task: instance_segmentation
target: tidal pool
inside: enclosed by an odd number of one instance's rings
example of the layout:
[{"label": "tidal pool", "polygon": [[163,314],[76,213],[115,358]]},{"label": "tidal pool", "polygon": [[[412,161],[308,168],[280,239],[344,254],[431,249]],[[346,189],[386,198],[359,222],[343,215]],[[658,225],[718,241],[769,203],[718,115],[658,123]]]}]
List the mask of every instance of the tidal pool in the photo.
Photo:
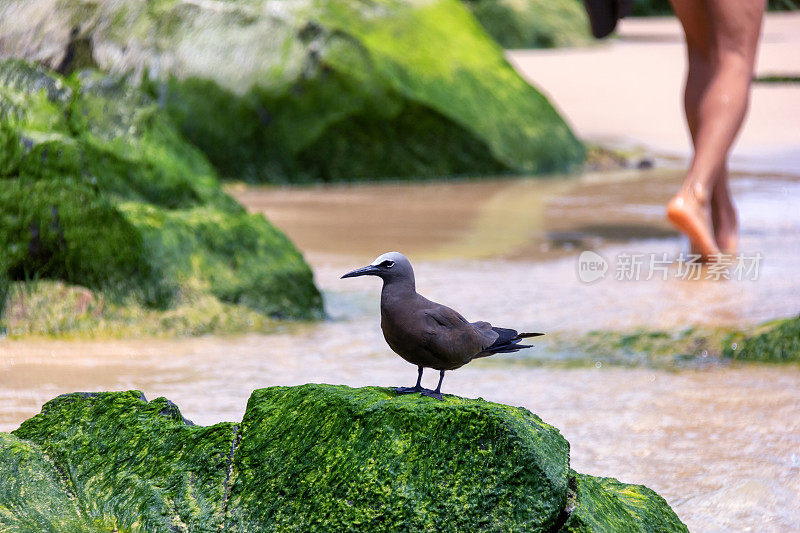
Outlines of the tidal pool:
[{"label": "tidal pool", "polygon": [[[241,419],[250,391],[260,387],[318,382],[364,385],[411,385],[416,370],[389,351],[378,328],[379,281],[372,278],[340,280],[338,276],[388,250],[400,250],[413,259],[420,293],[460,310],[468,318],[521,329],[576,335],[597,329],[680,328],[690,325],[742,326],[800,312],[800,180],[786,175],[737,175],[732,182],[741,217],[743,253],[762,257],[756,279],[680,280],[675,263],[648,281],[646,268],[637,279],[616,280],[621,257],[656,254],[674,258],[686,245],[663,219],[663,206],[682,176],[674,169],[589,174],[580,178],[502,179],[419,184],[380,184],[280,189],[233,187],[232,192],[251,210],[264,212],[302,248],[324,293],[329,319],[317,324],[291,324],[274,334],[170,340],[84,341],[38,340],[0,341],[0,430],[7,432],[38,411],[42,403],[59,394],[74,391],[141,389],[149,399],[164,395],[179,405],[185,417],[202,424]],[[664,496],[693,531],[800,531],[800,366],[712,366],[678,371],[597,367],[568,369],[522,364],[553,353],[546,336],[534,349],[515,357],[483,359],[445,376],[443,392],[525,406],[559,428],[571,444],[572,466],[577,470],[649,486]],[[588,284],[580,280],[577,256],[586,249],[599,253],[609,263],[605,277]],[[435,372],[428,373],[425,384],[435,385]]]}]

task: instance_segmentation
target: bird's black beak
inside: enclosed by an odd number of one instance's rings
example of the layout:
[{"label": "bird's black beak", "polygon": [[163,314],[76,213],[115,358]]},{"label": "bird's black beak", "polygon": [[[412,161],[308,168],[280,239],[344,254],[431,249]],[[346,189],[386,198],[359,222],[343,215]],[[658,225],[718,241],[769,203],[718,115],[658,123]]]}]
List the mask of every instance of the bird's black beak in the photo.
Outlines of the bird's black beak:
[{"label": "bird's black beak", "polygon": [[376,275],[380,272],[380,268],[373,265],[369,265],[364,267],[357,269],[343,275],[341,279],[361,276],[366,275]]}]

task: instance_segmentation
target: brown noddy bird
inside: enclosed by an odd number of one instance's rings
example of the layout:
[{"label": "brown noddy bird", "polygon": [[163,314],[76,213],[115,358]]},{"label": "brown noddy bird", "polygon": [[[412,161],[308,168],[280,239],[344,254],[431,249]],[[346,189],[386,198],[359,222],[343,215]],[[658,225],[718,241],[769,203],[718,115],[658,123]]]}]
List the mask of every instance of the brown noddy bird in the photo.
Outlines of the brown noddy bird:
[{"label": "brown noddy bird", "polygon": [[[494,327],[487,322],[469,322],[460,314],[447,306],[428,300],[416,292],[414,273],[409,260],[399,252],[389,252],[378,257],[371,264],[343,275],[341,279],[366,275],[379,276],[383,281],[381,300],[381,329],[390,348],[407,361],[418,366],[418,378],[415,387],[398,387],[396,393],[416,393],[442,400],[440,390],[445,371],[456,369],[475,359],[501,353],[510,353],[532,346],[518,343],[524,338],[539,336],[543,333],[520,333],[512,329]],[[421,388],[421,379],[425,367],[440,370],[440,376],[437,388],[433,390]]]}]

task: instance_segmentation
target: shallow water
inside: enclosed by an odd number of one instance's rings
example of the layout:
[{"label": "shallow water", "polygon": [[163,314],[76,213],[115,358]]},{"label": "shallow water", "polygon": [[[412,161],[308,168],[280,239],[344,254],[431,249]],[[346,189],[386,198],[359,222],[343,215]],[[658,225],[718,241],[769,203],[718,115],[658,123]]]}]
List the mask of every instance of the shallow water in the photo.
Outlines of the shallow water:
[{"label": "shallow water", "polygon": [[[800,417],[800,371],[795,367],[716,368],[676,372],[614,368],[566,370],[506,365],[480,361],[445,376],[445,392],[527,407],[560,430],[571,444],[571,466],[579,471],[646,485],[663,495],[693,531],[790,531],[800,529]],[[381,347],[379,337],[355,324],[326,324],[294,334],[180,341],[12,343],[0,358],[0,427],[6,431],[36,412],[42,403],[60,393],[77,390],[142,389],[149,399],[164,395],[178,404],[185,416],[200,424],[241,419],[250,390],[266,386],[322,382],[362,386],[367,384],[410,385],[415,378],[415,369]],[[435,374],[425,375],[426,386],[435,386]]]},{"label": "shallow water", "polygon": [[[340,273],[365,264],[384,251],[397,250],[406,253],[415,265],[419,291],[432,299],[455,306],[468,318],[480,318],[548,331],[585,331],[593,329],[670,328],[698,325],[740,326],[800,313],[800,179],[773,175],[737,175],[731,184],[740,213],[741,255],[751,266],[759,253],[758,273],[722,281],[711,279],[681,280],[674,263],[665,277],[657,270],[649,281],[649,259],[675,258],[689,246],[666,222],[664,205],[677,188],[682,176],[680,170],[659,169],[589,174],[580,178],[502,179],[480,182],[317,187],[304,189],[250,189],[236,197],[251,209],[263,212],[304,250],[320,285],[328,294],[329,313],[339,316],[337,306],[345,295],[360,294],[376,300],[378,291],[375,279],[338,280]],[[607,260],[609,269],[604,279],[587,285],[578,278],[578,256],[582,250],[596,250]],[[638,257],[643,262],[639,280],[616,280],[620,253]],[[358,310],[341,311],[348,317]],[[701,278],[714,275],[703,271]]]},{"label": "shallow water", "polygon": [[[89,341],[0,341],[0,430],[8,431],[38,411],[42,403],[59,394],[79,390],[142,389],[149,398],[165,395],[179,405],[185,416],[201,424],[240,419],[251,390],[264,386],[322,382],[359,386],[412,384],[416,370],[389,352],[379,332],[377,279],[338,279],[341,274],[392,248],[406,252],[414,261],[420,293],[453,306],[472,320],[483,319],[507,326],[551,332],[584,332],[593,329],[643,327],[672,328],[691,324],[742,325],[800,312],[800,209],[800,180],[778,176],[738,176],[733,184],[741,215],[743,250],[764,255],[757,281],[675,280],[672,266],[667,280],[615,281],[616,254],[678,253],[684,244],[663,220],[663,206],[681,176],[676,170],[590,174],[579,179],[510,179],[405,185],[336,186],[301,189],[236,189],[236,196],[253,210],[261,210],[296,241],[313,266],[331,319],[318,324],[298,324],[272,335],[175,340]],[[800,529],[800,367],[721,367],[673,372],[644,369],[601,368],[561,369],[514,363],[520,359],[491,358],[446,374],[444,392],[525,406],[559,428],[571,444],[572,465],[576,470],[647,485],[664,496],[693,531],[787,531]],[[584,249],[599,251],[611,264],[606,278],[589,285],[579,281],[576,256]],[[545,356],[550,349],[546,336],[526,358]],[[432,372],[424,381],[435,386]]]}]

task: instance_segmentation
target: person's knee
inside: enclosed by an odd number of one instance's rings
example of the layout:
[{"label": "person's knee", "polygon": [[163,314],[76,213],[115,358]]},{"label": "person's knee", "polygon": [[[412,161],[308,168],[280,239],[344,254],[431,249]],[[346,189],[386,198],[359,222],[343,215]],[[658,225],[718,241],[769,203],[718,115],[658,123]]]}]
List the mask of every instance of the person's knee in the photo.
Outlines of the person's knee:
[{"label": "person's knee", "polygon": [[737,49],[722,49],[717,51],[714,58],[715,68],[718,72],[724,73],[728,75],[749,83],[753,75],[754,66],[754,62],[748,55]]},{"label": "person's knee", "polygon": [[739,32],[727,31],[716,34],[713,45],[713,60],[723,66],[734,68],[743,66],[752,69],[755,62],[758,44],[758,32]]}]

